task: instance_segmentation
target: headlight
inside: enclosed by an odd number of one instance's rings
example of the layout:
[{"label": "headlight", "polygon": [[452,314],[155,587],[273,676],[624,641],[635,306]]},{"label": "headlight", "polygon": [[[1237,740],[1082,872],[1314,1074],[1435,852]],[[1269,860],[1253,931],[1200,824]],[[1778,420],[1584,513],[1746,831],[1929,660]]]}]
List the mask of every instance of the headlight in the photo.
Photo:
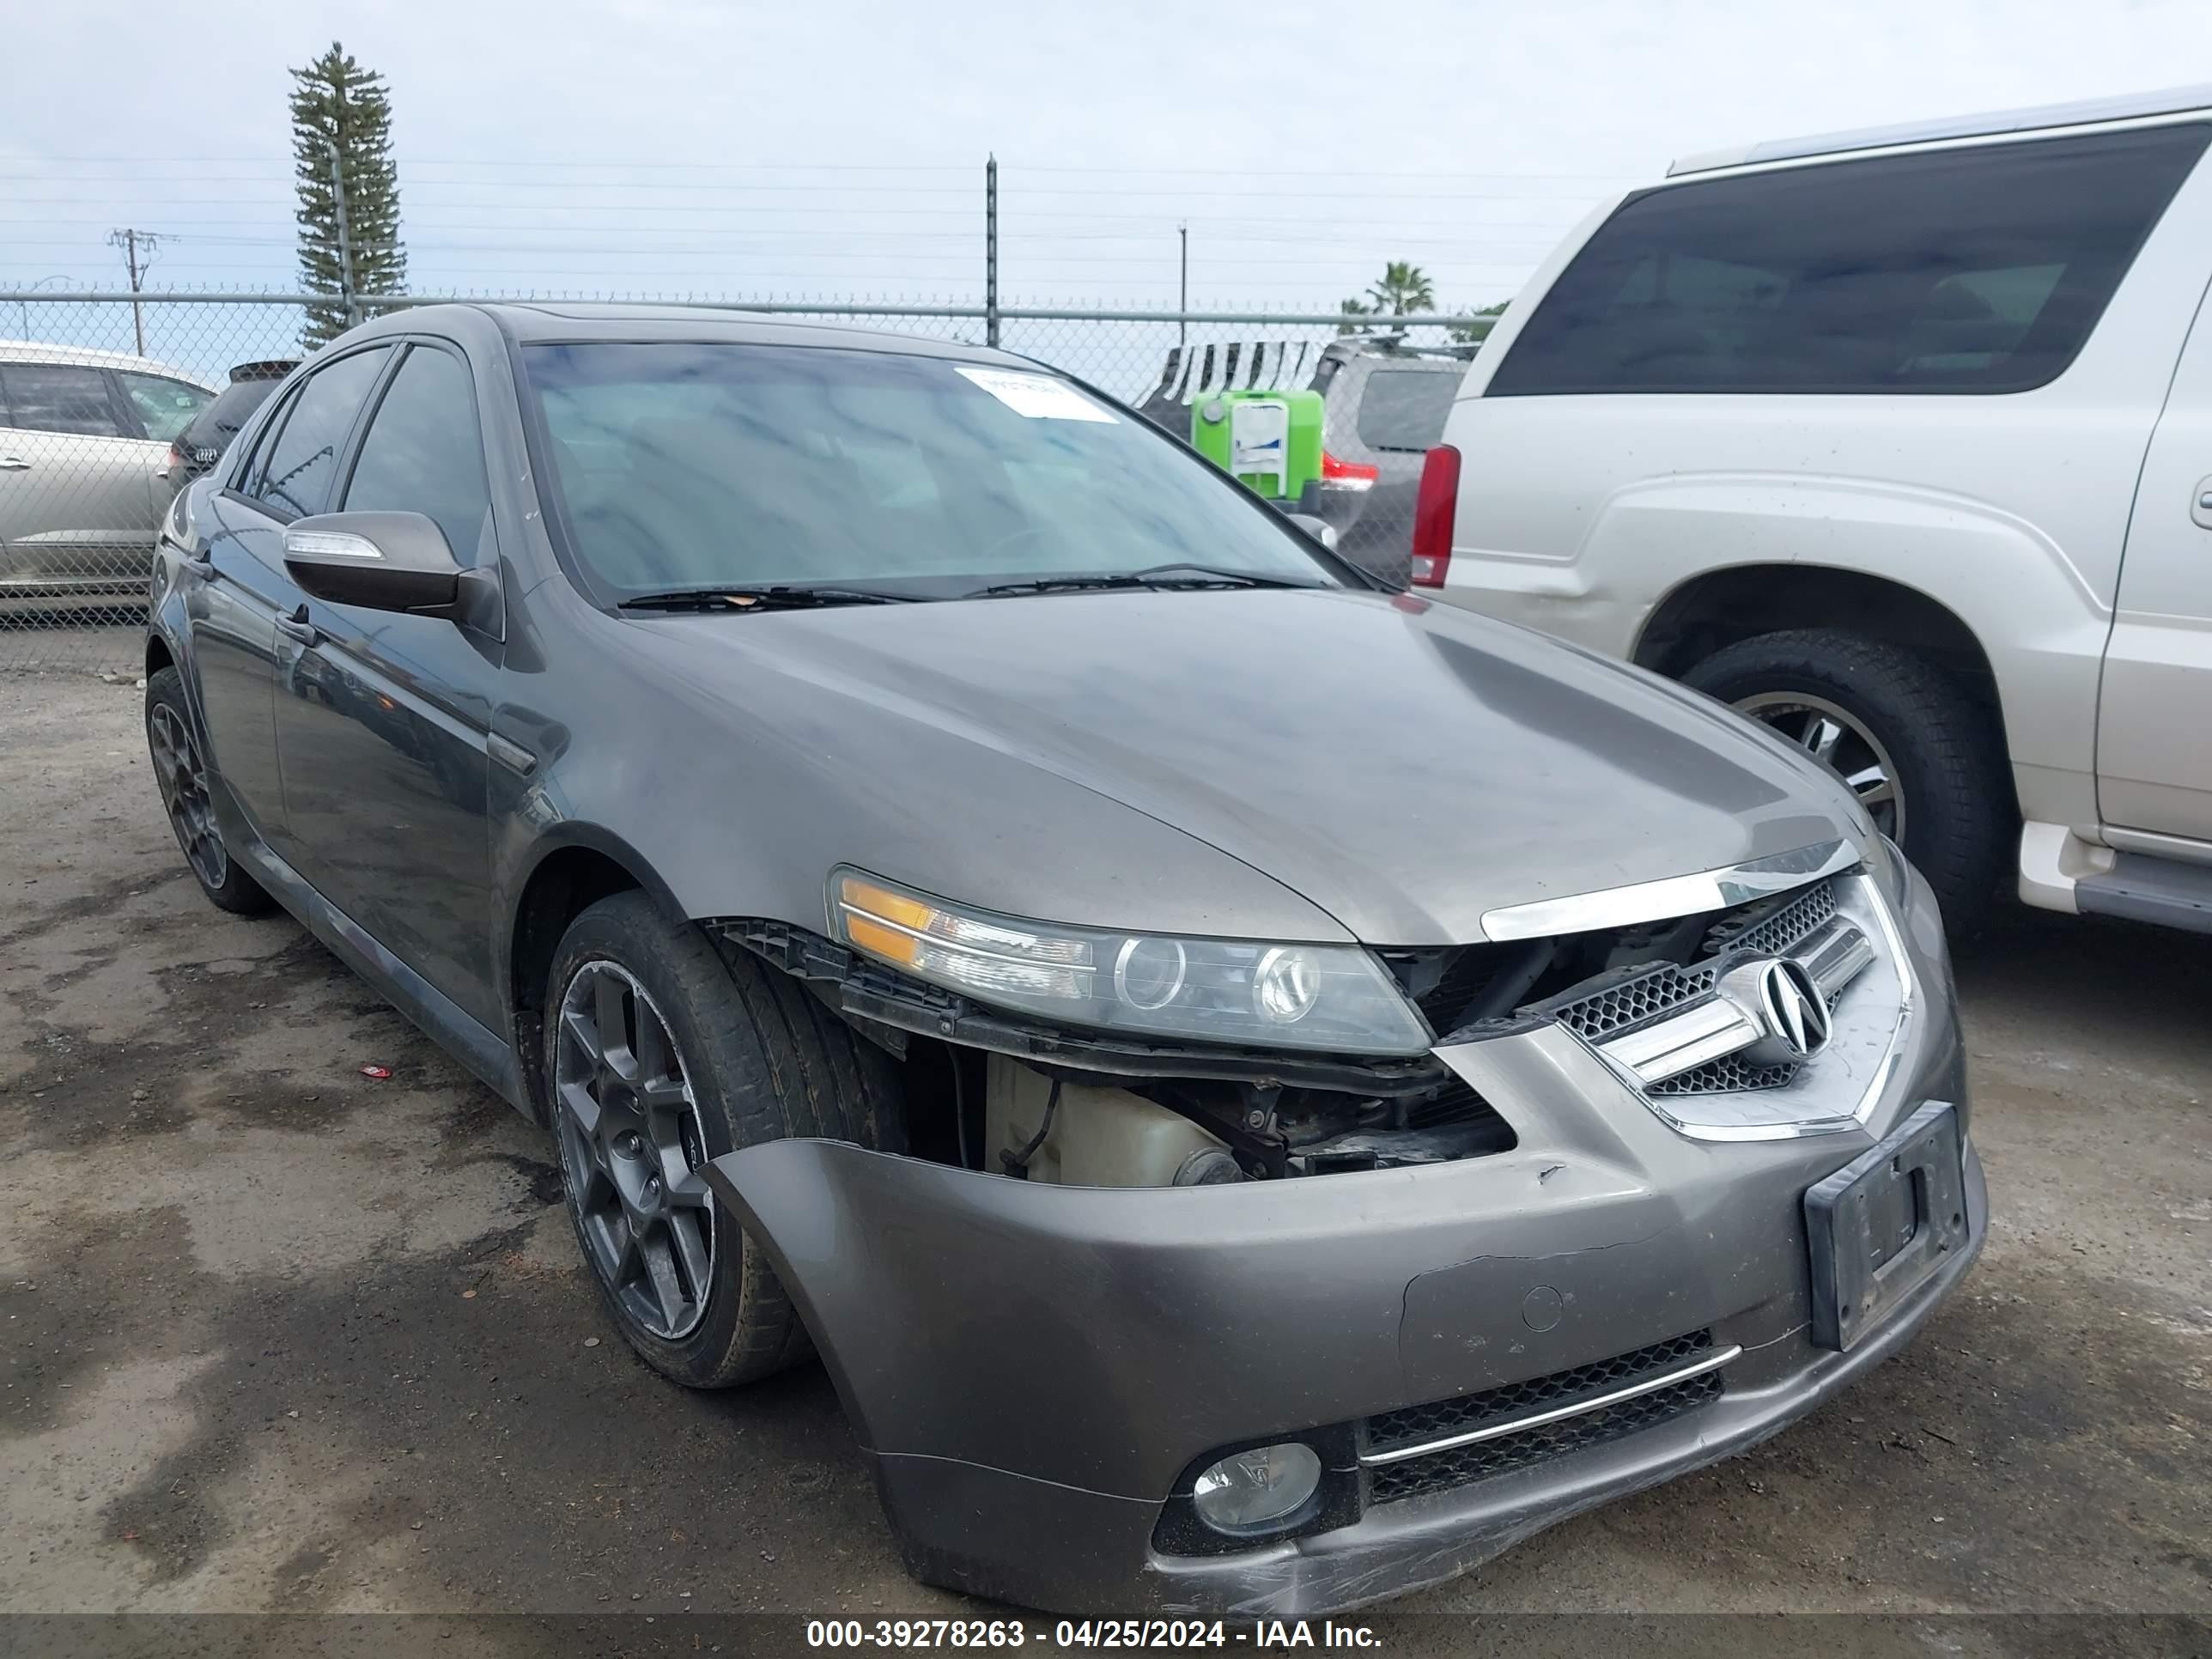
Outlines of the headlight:
[{"label": "headlight", "polygon": [[1357,945],[1294,944],[1124,933],[1005,918],[903,890],[855,872],[839,870],[830,878],[831,933],[839,940],[925,980],[999,1006],[1064,1022],[1227,1043],[1365,1054],[1419,1054],[1431,1047],[1426,1028],[1379,962]]}]

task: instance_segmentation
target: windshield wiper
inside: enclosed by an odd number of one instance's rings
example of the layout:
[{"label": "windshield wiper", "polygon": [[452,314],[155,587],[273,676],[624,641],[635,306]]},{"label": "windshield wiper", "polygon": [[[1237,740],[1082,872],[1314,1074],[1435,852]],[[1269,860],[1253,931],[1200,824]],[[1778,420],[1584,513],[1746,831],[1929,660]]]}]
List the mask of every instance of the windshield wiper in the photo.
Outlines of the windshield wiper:
[{"label": "windshield wiper", "polygon": [[971,592],[965,598],[990,597],[1064,592],[1129,589],[1160,590],[1207,587],[1315,588],[1322,584],[1183,562],[1171,562],[1131,572],[1044,577],[991,585]]},{"label": "windshield wiper", "polygon": [[734,586],[678,590],[636,596],[617,602],[623,610],[690,610],[742,611],[915,602],[919,596],[869,588],[805,585],[774,585],[763,586]]}]

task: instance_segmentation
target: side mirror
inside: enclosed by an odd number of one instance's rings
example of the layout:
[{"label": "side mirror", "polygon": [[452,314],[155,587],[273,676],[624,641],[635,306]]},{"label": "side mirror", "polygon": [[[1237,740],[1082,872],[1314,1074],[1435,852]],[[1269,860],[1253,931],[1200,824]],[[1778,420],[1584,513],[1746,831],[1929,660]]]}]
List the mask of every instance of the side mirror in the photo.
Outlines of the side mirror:
[{"label": "side mirror", "polygon": [[425,514],[398,511],[368,511],[313,515],[294,521],[283,533],[285,568],[307,593],[331,603],[381,611],[449,617],[460,617],[465,574],[438,525]]},{"label": "side mirror", "polygon": [[1300,513],[1287,513],[1284,516],[1302,531],[1326,548],[1334,550],[1338,547],[1339,533],[1335,527],[1319,517]]}]

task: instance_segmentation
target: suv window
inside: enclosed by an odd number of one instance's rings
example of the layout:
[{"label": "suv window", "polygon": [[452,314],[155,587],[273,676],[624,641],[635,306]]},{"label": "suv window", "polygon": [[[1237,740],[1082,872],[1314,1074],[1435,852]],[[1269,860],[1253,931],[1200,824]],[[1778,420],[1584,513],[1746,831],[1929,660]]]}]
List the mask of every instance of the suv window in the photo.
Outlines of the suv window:
[{"label": "suv window", "polygon": [[489,526],[490,506],[480,434],[467,370],[460,360],[440,349],[411,347],[385,393],[364,438],[343,501],[346,510],[401,510],[423,513],[440,526],[457,561],[482,563],[478,547]]},{"label": "suv window", "polygon": [[211,394],[203,388],[167,377],[118,369],[118,378],[148,439],[167,443],[178,438],[198,414],[211,401]]},{"label": "suv window", "polygon": [[18,429],[69,434],[118,437],[127,436],[112,402],[105,374],[100,368],[72,365],[13,362],[0,365],[0,398],[4,398],[8,425]]},{"label": "suv window", "polygon": [[1486,395],[1627,392],[2008,392],[2051,382],[2076,356],[2153,225],[2205,148],[2211,128],[2192,125],[1818,164],[1654,190],[1626,201],[1567,265],[1498,368]]},{"label": "suv window", "polygon": [[1439,443],[1454,398],[1464,377],[1463,373],[1400,368],[1370,372],[1363,389],[1356,419],[1357,435],[1370,449],[1424,452]]},{"label": "suv window", "polygon": [[307,378],[282,415],[282,428],[264,449],[246,492],[282,516],[307,516],[325,510],[339,455],[361,408],[389,357],[392,348],[386,346],[361,351],[339,359]]}]

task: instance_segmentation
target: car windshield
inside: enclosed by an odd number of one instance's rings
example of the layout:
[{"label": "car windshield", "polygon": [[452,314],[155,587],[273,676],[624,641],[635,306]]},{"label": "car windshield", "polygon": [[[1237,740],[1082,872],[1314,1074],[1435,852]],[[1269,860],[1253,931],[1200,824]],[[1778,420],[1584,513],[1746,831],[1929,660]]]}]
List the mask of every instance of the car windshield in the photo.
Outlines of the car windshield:
[{"label": "car windshield", "polygon": [[544,424],[568,539],[592,577],[618,601],[653,593],[786,585],[865,586],[915,598],[951,598],[1027,581],[1047,592],[1085,576],[1176,582],[1247,577],[1271,584],[1342,585],[1289,528],[1174,443],[1053,374],[872,350],[725,343],[588,343],[526,347],[526,380]]}]

